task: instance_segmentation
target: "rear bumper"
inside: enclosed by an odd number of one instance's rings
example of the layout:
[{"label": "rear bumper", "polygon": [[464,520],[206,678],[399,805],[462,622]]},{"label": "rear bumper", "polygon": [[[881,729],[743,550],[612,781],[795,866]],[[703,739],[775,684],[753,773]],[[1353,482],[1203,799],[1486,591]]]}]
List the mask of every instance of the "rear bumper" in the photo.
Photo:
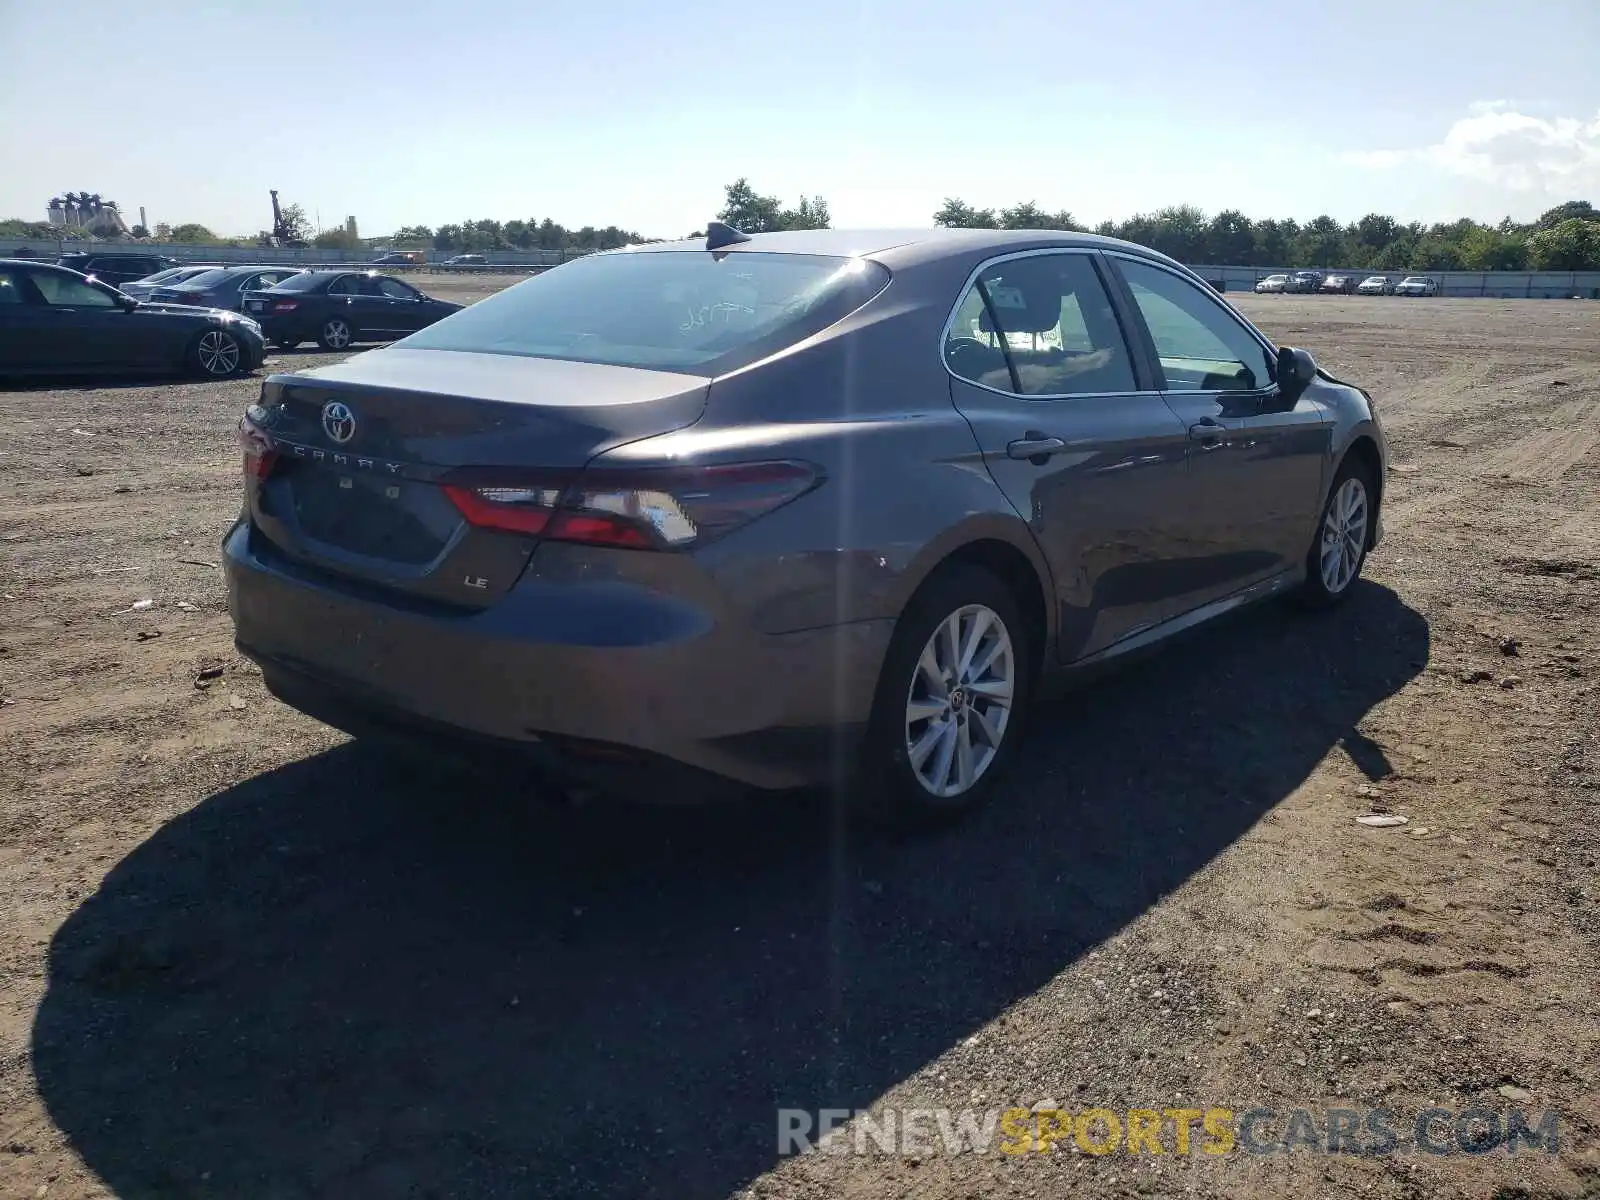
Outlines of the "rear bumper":
[{"label": "rear bumper", "polygon": [[293,338],[299,341],[311,340],[317,336],[316,323],[300,318],[286,318],[246,313],[260,324],[267,340],[276,342],[288,338]]},{"label": "rear bumper", "polygon": [[474,613],[416,605],[284,560],[242,522],[222,542],[229,603],[239,650],[261,664],[267,686],[294,707],[347,731],[362,725],[411,728],[522,751],[601,784],[620,773],[648,781],[639,798],[649,800],[659,778],[653,759],[758,788],[786,788],[826,782],[854,759],[894,622],[874,621],[775,635],[750,631],[678,598],[615,580],[543,582],[533,572],[491,607]]}]

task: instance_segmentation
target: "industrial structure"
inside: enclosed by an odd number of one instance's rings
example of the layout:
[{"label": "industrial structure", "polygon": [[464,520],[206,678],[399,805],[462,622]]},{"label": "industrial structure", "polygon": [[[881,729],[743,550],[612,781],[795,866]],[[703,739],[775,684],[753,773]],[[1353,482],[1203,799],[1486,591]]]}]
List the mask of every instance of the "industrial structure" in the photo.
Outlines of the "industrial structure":
[{"label": "industrial structure", "polygon": [[122,217],[116,201],[102,198],[99,194],[86,192],[66,192],[48,201],[47,218],[50,225],[65,228],[81,229],[92,237],[112,238],[129,236],[129,230]]}]

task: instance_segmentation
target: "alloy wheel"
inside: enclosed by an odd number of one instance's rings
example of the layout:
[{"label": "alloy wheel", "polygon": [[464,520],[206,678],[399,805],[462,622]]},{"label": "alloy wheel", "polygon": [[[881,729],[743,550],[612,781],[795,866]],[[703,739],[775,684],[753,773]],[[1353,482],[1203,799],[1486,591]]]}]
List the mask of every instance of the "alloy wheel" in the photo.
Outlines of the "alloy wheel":
[{"label": "alloy wheel", "polygon": [[1323,523],[1320,561],[1323,586],[1331,596],[1344,591],[1355,578],[1366,543],[1369,509],[1366,485],[1360,477],[1353,476],[1344,480],[1331,498]]},{"label": "alloy wheel", "polygon": [[341,349],[349,345],[351,340],[351,332],[348,324],[342,320],[335,319],[328,322],[323,329],[324,339],[329,347],[336,349]]},{"label": "alloy wheel", "polygon": [[197,354],[201,367],[209,376],[225,376],[236,372],[240,358],[240,346],[232,336],[219,330],[212,330],[202,336],[197,347]]},{"label": "alloy wheel", "polygon": [[905,745],[909,764],[923,789],[939,799],[955,799],[970,790],[991,766],[1001,746],[1010,721],[1017,678],[1017,662],[1011,636],[1000,616],[987,606],[972,603],[950,614],[935,630],[920,654],[908,692],[905,713]]}]

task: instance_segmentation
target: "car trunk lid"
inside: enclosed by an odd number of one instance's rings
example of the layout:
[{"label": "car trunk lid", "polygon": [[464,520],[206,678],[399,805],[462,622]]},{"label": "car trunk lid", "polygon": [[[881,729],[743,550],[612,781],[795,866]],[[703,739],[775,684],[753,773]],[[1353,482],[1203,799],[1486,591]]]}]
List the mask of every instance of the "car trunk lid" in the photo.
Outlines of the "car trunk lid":
[{"label": "car trunk lid", "polygon": [[700,418],[710,382],[705,378],[659,371],[507,355],[390,348],[300,375],[269,377],[257,413],[276,454],[269,475],[249,482],[249,504],[255,525],[276,550],[301,562],[413,596],[483,608],[514,585],[537,545],[538,537],[470,525],[442,486],[465,468],[487,469],[515,479],[520,473],[556,486],[577,476],[593,456],[630,441],[686,427]]}]

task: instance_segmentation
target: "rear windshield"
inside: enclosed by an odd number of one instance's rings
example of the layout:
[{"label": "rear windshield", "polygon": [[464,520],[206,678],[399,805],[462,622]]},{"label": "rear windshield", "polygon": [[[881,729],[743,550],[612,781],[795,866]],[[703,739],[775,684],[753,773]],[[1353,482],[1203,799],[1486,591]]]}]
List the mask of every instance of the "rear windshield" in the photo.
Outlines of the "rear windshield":
[{"label": "rear windshield", "polygon": [[310,271],[306,271],[291,276],[273,286],[271,290],[284,291],[309,291],[328,279],[328,275]]},{"label": "rear windshield", "polygon": [[569,263],[485,299],[401,341],[402,347],[531,356],[712,375],[735,369],[794,344],[836,322],[884,289],[890,273],[878,263],[837,257],[756,252],[631,251],[590,256]]},{"label": "rear windshield", "polygon": [[201,288],[212,286],[225,280],[228,276],[228,272],[223,269],[206,270],[183,280],[184,285]]}]

